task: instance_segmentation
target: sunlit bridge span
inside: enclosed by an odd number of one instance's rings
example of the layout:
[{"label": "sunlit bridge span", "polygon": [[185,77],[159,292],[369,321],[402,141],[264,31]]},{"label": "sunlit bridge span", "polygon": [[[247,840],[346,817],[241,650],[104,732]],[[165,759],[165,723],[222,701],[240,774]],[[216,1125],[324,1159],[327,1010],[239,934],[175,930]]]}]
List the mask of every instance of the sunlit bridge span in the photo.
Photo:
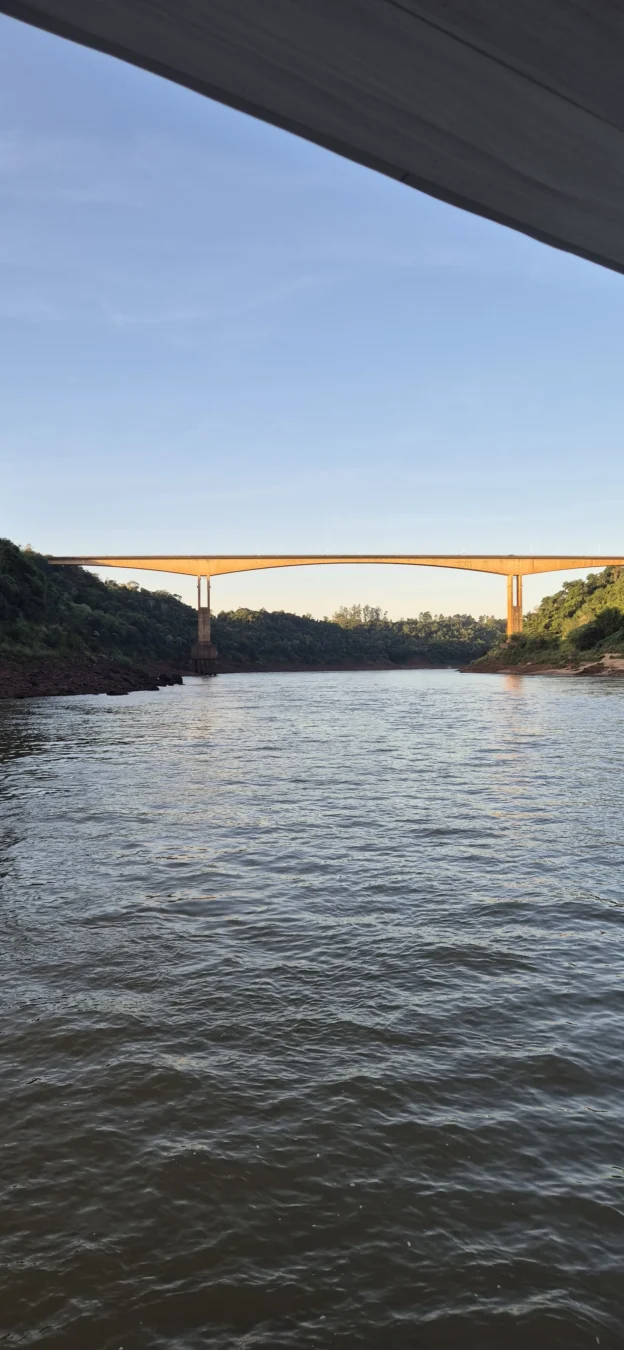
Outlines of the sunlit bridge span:
[{"label": "sunlit bridge span", "polygon": [[[524,576],[555,571],[624,566],[623,556],[479,555],[408,555],[396,554],[354,555],[192,555],[48,557],[50,564],[155,571],[196,576],[198,584],[198,640],[193,650],[193,666],[198,673],[213,674],[216,670],[216,654],[211,642],[210,619],[210,577],[215,576],[283,567],[348,564],[377,564],[440,567],[497,574],[507,578],[507,636],[521,632],[523,619],[522,596],[522,581]],[[202,595],[202,580],[205,580],[205,596]]]}]

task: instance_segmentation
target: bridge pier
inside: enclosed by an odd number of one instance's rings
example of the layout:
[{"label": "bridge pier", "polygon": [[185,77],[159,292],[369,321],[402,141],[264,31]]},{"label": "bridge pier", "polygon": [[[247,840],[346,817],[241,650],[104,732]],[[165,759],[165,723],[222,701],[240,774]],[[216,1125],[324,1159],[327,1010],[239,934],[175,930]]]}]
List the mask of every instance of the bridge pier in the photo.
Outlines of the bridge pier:
[{"label": "bridge pier", "polygon": [[206,604],[202,606],[202,578],[198,575],[198,638],[191,650],[191,666],[194,673],[200,675],[215,676],[217,672],[216,658],[217,650],[211,640],[210,589],[210,577],[206,576]]},{"label": "bridge pier", "polygon": [[522,587],[522,574],[516,574],[507,576],[507,637],[521,633],[523,628]]}]

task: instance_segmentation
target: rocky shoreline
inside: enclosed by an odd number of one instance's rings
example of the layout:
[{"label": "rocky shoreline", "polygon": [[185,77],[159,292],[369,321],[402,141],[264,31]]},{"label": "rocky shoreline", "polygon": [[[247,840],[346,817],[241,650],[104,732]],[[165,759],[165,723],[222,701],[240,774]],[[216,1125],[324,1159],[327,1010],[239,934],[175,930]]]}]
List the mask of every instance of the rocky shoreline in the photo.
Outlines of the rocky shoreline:
[{"label": "rocky shoreline", "polygon": [[147,663],[141,666],[111,661],[106,658],[91,658],[84,657],[68,658],[40,657],[24,658],[0,657],[0,700],[90,694],[106,694],[112,696],[120,696],[137,691],[155,691],[163,686],[183,683],[180,670],[161,663]]},{"label": "rocky shoreline", "polygon": [[483,674],[542,675],[565,677],[592,676],[611,677],[624,674],[624,657],[606,654],[597,659],[594,655],[589,661],[557,666],[529,662],[522,664],[506,664],[500,660],[480,658],[478,662],[462,668],[462,673]]},{"label": "rocky shoreline", "polygon": [[[0,657],[0,700],[93,694],[119,696],[138,691],[154,691],[163,686],[179,684],[192,673],[161,663],[146,663],[140,666],[112,661],[105,658],[81,657],[74,658],[34,657],[30,658]],[[340,662],[335,664],[313,665],[290,663],[270,663],[262,666],[240,665],[226,661],[218,662],[218,674],[325,673],[348,671],[372,671],[410,669],[443,669],[424,658],[415,658],[405,664]]]}]

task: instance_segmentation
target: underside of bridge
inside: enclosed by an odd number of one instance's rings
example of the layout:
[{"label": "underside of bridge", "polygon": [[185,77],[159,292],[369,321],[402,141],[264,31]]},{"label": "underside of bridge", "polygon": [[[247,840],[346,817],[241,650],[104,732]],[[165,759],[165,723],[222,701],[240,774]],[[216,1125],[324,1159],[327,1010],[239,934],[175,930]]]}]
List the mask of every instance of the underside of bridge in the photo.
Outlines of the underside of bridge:
[{"label": "underside of bridge", "polygon": [[[198,640],[193,649],[192,657],[193,667],[198,674],[216,674],[216,650],[211,642],[210,621],[210,577],[215,576],[285,567],[345,564],[373,564],[441,567],[507,576],[507,637],[521,632],[523,623],[522,596],[522,580],[524,576],[556,571],[624,566],[624,556],[575,555],[561,556],[536,555],[344,555],[168,555],[49,557],[48,562],[54,565],[68,565],[168,572],[174,574],[196,576],[198,584]],[[202,602],[202,578],[206,578],[206,603]]]},{"label": "underside of bridge", "polygon": [[0,0],[0,11],[143,68],[287,130],[413,187],[619,271],[624,270],[624,5],[607,0],[384,0],[147,0]]}]

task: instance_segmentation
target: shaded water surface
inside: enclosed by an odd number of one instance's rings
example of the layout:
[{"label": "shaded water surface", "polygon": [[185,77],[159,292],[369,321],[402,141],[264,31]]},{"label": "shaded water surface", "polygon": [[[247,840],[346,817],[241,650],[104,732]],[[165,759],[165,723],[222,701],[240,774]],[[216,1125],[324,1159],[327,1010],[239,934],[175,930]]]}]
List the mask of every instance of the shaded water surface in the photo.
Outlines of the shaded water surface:
[{"label": "shaded water surface", "polygon": [[373,1350],[616,1347],[624,1346],[623,831],[624,683],[466,676],[448,671],[226,677],[121,700],[89,697],[0,704],[1,1049],[0,1345],[85,1350],[369,1347]]}]

